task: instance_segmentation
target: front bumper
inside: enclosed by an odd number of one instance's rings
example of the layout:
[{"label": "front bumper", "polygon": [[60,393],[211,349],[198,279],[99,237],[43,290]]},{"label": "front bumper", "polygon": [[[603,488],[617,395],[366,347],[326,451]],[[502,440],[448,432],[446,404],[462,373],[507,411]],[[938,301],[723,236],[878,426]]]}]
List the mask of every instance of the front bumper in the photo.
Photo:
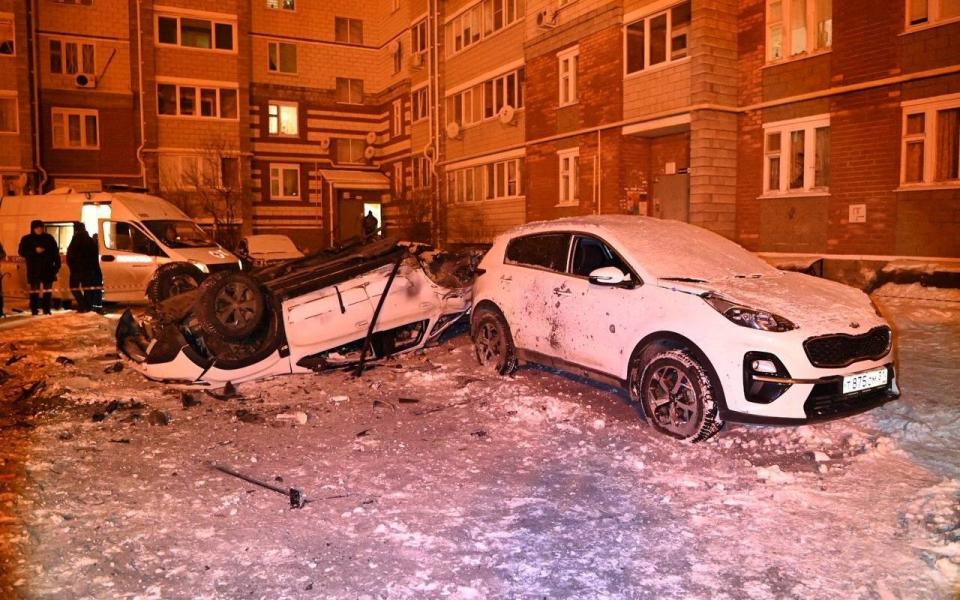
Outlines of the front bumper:
[{"label": "front bumper", "polygon": [[757,380],[794,386],[812,386],[803,405],[804,417],[784,417],[753,414],[727,409],[721,410],[721,417],[725,420],[743,423],[778,425],[794,425],[832,420],[842,418],[870,410],[900,397],[900,390],[897,382],[895,365],[891,362],[883,365],[888,371],[888,382],[884,386],[843,394],[843,375],[834,375],[811,379],[768,376],[754,376]]}]

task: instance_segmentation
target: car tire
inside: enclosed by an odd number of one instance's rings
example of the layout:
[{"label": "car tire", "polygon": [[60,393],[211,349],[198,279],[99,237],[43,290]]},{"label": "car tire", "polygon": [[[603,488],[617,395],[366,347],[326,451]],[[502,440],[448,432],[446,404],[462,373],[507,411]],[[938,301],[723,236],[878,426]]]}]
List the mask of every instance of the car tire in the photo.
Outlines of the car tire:
[{"label": "car tire", "polygon": [[640,403],[647,418],[656,430],[674,438],[692,443],[703,441],[715,435],[723,426],[714,390],[714,384],[705,368],[686,349],[670,349],[651,354],[643,353],[633,359],[630,371],[630,397]]},{"label": "car tire", "polygon": [[508,375],[515,371],[518,365],[518,358],[509,327],[504,317],[499,311],[489,308],[481,307],[474,311],[471,321],[471,337],[473,341],[477,359],[481,366],[492,370],[500,375]]},{"label": "car tire", "polygon": [[156,305],[170,298],[197,288],[203,283],[205,276],[196,265],[185,262],[171,262],[158,267],[148,284],[146,291],[147,299],[152,305]]},{"label": "car tire", "polygon": [[222,272],[209,277],[200,287],[200,295],[195,307],[195,312],[204,334],[219,336],[225,340],[231,342],[243,340],[257,330],[263,320],[266,309],[266,295],[259,281],[248,274],[241,272]]},{"label": "car tire", "polygon": [[223,339],[220,335],[201,332],[201,338],[209,356],[213,361],[213,367],[225,370],[237,370],[252,366],[268,358],[285,344],[285,337],[281,321],[281,308],[277,302],[273,306],[268,306],[260,323],[255,331],[242,340],[230,341]]}]

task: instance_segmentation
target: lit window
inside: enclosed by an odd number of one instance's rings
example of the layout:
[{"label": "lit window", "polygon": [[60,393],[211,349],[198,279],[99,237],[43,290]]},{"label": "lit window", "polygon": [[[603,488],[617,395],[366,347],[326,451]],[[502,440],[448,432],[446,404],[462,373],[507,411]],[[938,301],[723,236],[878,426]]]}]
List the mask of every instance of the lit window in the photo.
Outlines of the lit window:
[{"label": "lit window", "polygon": [[914,27],[929,24],[933,24],[958,18],[960,18],[960,1],[956,0],[907,0],[907,23],[909,27]]},{"label": "lit window", "polygon": [[825,192],[829,189],[830,173],[830,123],[828,114],[794,120],[764,124],[764,192],[768,194],[802,194],[812,192]]},{"label": "lit window", "polygon": [[15,37],[14,22],[12,16],[8,15],[0,15],[0,56],[5,55],[9,56],[15,54]]},{"label": "lit window", "polygon": [[558,151],[559,173],[559,205],[577,205],[579,202],[579,148],[575,148],[567,150]]},{"label": "lit window", "polygon": [[295,103],[271,102],[268,105],[268,135],[296,137],[299,133],[298,110],[298,105]]},{"label": "lit window", "polygon": [[767,0],[766,20],[767,28],[767,60],[772,62],[788,57],[810,52],[825,50],[832,46],[832,0]]},{"label": "lit window", "polygon": [[80,109],[52,108],[53,147],[59,149],[99,149],[98,110]]},{"label": "lit window", "polygon": [[904,103],[901,169],[901,181],[905,184],[960,184],[960,93]]},{"label": "lit window", "polygon": [[578,62],[579,64],[579,47],[574,47],[558,54],[559,68],[559,106],[565,106],[577,103],[578,99],[577,92]]},{"label": "lit window", "polygon": [[358,45],[363,44],[363,20],[340,17],[335,17],[335,37],[336,41],[345,43]]},{"label": "lit window", "polygon": [[688,56],[689,35],[691,16],[691,5],[688,0],[667,10],[630,23],[626,27],[626,73],[640,72],[651,67],[676,61]]},{"label": "lit window", "polygon": [[267,8],[291,11],[295,10],[295,0],[266,0],[266,4]]},{"label": "lit window", "polygon": [[291,74],[297,73],[297,47],[295,44],[280,42],[268,42],[268,71]]},{"label": "lit window", "polygon": [[282,164],[270,163],[270,198],[276,200],[300,200],[300,167],[296,164]]}]

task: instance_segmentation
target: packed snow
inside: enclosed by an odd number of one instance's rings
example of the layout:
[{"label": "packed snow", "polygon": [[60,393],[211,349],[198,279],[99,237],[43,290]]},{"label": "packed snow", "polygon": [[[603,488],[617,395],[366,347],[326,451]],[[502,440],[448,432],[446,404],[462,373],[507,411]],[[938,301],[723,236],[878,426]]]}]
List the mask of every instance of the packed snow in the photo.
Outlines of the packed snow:
[{"label": "packed snow", "polygon": [[[731,425],[704,445],[680,444],[656,434],[621,393],[548,370],[528,366],[507,380],[478,370],[467,335],[453,336],[438,347],[377,365],[358,380],[345,372],[278,378],[239,386],[234,395],[220,390],[184,390],[147,382],[115,357],[112,318],[64,313],[37,319],[16,317],[0,322],[0,376],[4,399],[0,409],[0,596],[34,598],[567,598],[954,598],[960,591],[960,417],[955,386],[960,370],[960,298],[941,297],[927,289],[887,285],[874,296],[897,330],[902,399],[854,418],[795,429]],[[302,489],[309,503],[292,510],[286,497],[213,470],[211,464],[224,465],[274,485]]]}]

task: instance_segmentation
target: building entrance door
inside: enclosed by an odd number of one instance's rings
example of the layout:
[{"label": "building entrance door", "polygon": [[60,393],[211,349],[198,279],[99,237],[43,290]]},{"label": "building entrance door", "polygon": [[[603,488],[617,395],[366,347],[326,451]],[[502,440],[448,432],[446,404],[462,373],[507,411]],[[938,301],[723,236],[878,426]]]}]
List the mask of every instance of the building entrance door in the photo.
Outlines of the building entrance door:
[{"label": "building entrance door", "polygon": [[655,180],[653,186],[652,216],[663,219],[677,220],[685,222],[689,222],[689,174],[675,174],[673,175],[660,175]]},{"label": "building entrance door", "polygon": [[338,225],[339,241],[343,243],[355,239],[361,239],[364,235],[364,217],[371,212],[377,220],[377,227],[382,229],[383,225],[381,210],[381,204],[377,195],[368,191],[359,190],[355,191],[343,190],[338,193]]}]

